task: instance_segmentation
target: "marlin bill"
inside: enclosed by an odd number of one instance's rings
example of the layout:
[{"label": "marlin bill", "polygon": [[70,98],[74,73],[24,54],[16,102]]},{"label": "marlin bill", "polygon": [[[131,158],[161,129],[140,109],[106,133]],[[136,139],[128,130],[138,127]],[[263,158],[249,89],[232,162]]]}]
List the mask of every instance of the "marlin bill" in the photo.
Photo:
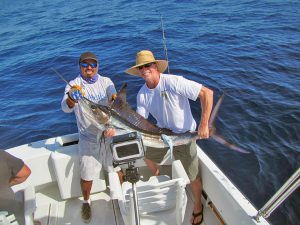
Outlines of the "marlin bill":
[{"label": "marlin bill", "polygon": [[[140,115],[130,107],[126,100],[126,89],[127,85],[125,83],[118,93],[116,98],[112,103],[107,106],[94,103],[86,98],[84,98],[78,102],[82,108],[85,114],[89,119],[91,123],[100,129],[103,130],[109,127],[114,127],[118,133],[131,132],[136,131],[142,136],[144,145],[157,148],[168,147],[162,138],[162,136],[167,136],[171,141],[174,147],[175,146],[186,144],[194,140],[200,139],[197,132],[175,133],[168,129],[158,127]],[[249,153],[249,152],[240,148],[235,145],[230,143],[220,136],[216,134],[216,129],[214,126],[214,122],[221,104],[224,98],[224,93],[218,101],[211,114],[211,117],[209,122],[210,132],[210,138],[211,138],[220,143],[225,145],[232,150],[244,153]]]}]

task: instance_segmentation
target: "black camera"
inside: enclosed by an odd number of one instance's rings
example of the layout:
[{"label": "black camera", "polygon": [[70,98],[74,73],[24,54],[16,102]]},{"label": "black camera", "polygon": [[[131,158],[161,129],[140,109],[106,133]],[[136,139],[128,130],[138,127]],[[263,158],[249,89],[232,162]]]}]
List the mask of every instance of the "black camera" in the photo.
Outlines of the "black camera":
[{"label": "black camera", "polygon": [[144,157],[144,148],[141,136],[136,132],[130,132],[132,133],[128,133],[120,135],[115,136],[112,138],[112,142],[110,146],[111,148],[112,153],[114,162],[119,164],[120,163],[129,163]]}]

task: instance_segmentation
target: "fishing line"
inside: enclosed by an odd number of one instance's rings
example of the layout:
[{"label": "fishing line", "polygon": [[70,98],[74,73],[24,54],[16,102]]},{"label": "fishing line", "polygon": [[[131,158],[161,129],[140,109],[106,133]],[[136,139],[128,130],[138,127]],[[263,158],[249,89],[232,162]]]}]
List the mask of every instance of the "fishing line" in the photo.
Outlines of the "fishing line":
[{"label": "fishing line", "polygon": [[[165,58],[168,64],[167,68],[168,70],[168,74],[170,74],[169,66],[168,55],[167,51],[166,40],[164,31],[163,18],[161,13],[161,24],[162,32],[163,42],[164,48]],[[162,98],[163,104],[164,112],[168,112],[166,110],[166,104],[165,100],[168,100],[168,96],[167,91],[166,89],[164,79],[162,83],[163,87],[163,91],[160,92]],[[163,121],[166,123],[168,123],[168,117],[163,112]]]},{"label": "fishing line", "polygon": [[166,41],[164,29],[163,18],[161,13],[161,24],[162,32],[163,42],[164,48],[165,58],[168,63],[167,70],[168,70],[168,74],[170,74],[169,64],[168,55]]},{"label": "fishing line", "polygon": [[[162,113],[163,121],[164,123],[168,124],[168,120],[169,121],[167,112],[166,107],[166,103],[168,100],[168,96],[166,88],[165,80],[161,80],[163,85],[163,89],[164,89],[161,93],[162,100],[163,104],[163,110],[164,112]],[[164,48],[165,58],[168,64],[167,68],[168,72],[168,74],[170,74],[170,70],[169,65],[168,55],[166,41],[164,29],[163,18],[161,13],[161,22],[162,32],[163,42]],[[168,136],[164,135],[162,135],[161,138],[164,142],[169,148],[171,160],[173,161],[173,145],[172,141]]]}]

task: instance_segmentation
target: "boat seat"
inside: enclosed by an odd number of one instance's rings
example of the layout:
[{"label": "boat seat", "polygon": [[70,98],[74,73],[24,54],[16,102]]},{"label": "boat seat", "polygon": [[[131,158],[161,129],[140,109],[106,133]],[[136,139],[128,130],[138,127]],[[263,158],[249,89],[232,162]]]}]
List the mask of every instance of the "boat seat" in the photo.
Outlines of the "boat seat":
[{"label": "boat seat", "polygon": [[[51,157],[59,189],[61,198],[65,200],[66,199],[82,196],[80,185],[80,175],[79,162],[78,149],[71,146],[65,146],[67,147],[62,147],[56,151],[51,153]],[[102,169],[99,178],[94,180],[92,188],[91,193],[95,193],[106,190],[106,184],[103,171]]]},{"label": "boat seat", "polygon": [[[181,225],[183,221],[187,202],[187,198],[185,188],[189,181],[188,177],[180,161],[178,159],[172,163],[172,179],[165,175],[159,176],[153,176],[147,181],[138,181],[136,185],[139,209],[141,224],[143,224],[143,215],[155,215],[167,213],[174,213],[173,220],[168,224],[174,224]],[[116,199],[119,203],[120,209],[125,225],[135,224],[134,214],[134,210],[133,208],[134,204],[132,188],[132,184],[128,182],[125,182],[121,185],[119,181],[118,176],[115,172],[109,173],[110,193],[112,199]]]}]

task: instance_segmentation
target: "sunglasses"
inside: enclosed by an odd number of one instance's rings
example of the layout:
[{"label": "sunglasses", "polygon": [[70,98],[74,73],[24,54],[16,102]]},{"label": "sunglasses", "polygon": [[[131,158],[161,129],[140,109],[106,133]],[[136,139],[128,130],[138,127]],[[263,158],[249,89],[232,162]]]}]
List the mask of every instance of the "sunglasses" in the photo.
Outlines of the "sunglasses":
[{"label": "sunglasses", "polygon": [[96,68],[97,67],[97,63],[87,63],[83,62],[79,64],[81,65],[80,66],[84,68],[86,68],[90,65],[92,68]]},{"label": "sunglasses", "polygon": [[142,65],[138,67],[139,70],[143,69],[143,67],[149,68],[150,67],[154,64],[156,63],[152,62],[150,63],[149,63]]}]

